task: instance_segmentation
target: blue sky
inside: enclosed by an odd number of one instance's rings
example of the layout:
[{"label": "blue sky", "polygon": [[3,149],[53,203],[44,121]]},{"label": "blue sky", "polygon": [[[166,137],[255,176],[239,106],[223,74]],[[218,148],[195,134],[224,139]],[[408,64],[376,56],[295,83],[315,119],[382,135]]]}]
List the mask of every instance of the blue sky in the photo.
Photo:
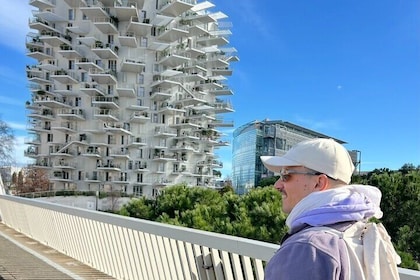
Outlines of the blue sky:
[{"label": "blue sky", "polygon": [[[214,11],[222,11],[230,17],[225,21],[232,22],[230,46],[237,48],[240,61],[231,65],[235,73],[226,81],[235,93],[230,99],[236,112],[223,116],[228,120],[234,120],[235,128],[223,131],[226,139],[231,140],[233,129],[251,121],[267,119],[287,121],[345,141],[348,150],[361,150],[361,170],[372,170],[376,168],[399,169],[405,162],[420,166],[420,0],[373,0],[369,1],[307,0],[294,1],[214,0]],[[26,122],[25,101],[30,99],[25,73],[25,65],[36,63],[25,56],[25,36],[29,30],[27,26],[31,8],[26,0],[16,0],[3,2],[0,11],[0,53],[2,60],[0,67],[0,118],[12,127],[18,139],[15,156],[19,162],[27,162],[23,157],[23,139],[26,134]],[[231,146],[220,150],[220,160],[224,163],[223,176],[229,176],[231,172]]]}]

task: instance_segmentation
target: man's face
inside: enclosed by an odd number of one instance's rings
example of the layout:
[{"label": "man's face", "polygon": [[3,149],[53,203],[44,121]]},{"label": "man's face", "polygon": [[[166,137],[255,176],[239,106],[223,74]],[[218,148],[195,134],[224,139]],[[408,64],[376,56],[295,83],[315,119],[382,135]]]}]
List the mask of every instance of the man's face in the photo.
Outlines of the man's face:
[{"label": "man's face", "polygon": [[280,177],[276,182],[274,186],[276,189],[282,193],[282,210],[286,213],[290,213],[297,203],[305,197],[311,193],[315,191],[315,186],[317,183],[317,175],[316,175],[305,168],[301,166],[292,166],[290,167],[284,167],[281,173],[286,174],[286,175]]}]

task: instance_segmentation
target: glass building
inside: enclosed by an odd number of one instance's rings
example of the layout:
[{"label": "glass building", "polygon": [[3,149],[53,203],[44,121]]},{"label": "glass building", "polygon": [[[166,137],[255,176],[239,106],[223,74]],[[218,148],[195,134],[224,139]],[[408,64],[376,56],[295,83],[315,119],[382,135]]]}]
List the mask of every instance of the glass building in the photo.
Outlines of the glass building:
[{"label": "glass building", "polygon": [[[332,138],[344,145],[346,142],[305,128],[288,122],[277,120],[273,121],[267,120],[263,121],[252,121],[236,129],[233,134],[232,179],[233,186],[237,193],[242,194],[247,192],[252,188],[259,185],[260,179],[274,176],[274,173],[267,170],[263,165],[260,159],[262,155],[275,156],[273,155],[281,156],[294,145],[304,140],[315,138]],[[357,167],[359,155],[358,151],[348,151]]]}]

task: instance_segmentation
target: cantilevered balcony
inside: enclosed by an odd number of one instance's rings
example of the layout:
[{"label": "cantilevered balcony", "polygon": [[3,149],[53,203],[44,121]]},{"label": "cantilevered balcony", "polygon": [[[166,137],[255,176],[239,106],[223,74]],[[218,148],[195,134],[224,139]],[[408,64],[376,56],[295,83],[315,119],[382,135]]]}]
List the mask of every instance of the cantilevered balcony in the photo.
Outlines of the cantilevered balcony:
[{"label": "cantilevered balcony", "polygon": [[155,88],[151,95],[150,99],[154,101],[161,101],[166,100],[172,97],[172,94],[169,92],[162,92],[160,88]]},{"label": "cantilevered balcony", "polygon": [[67,108],[65,109],[61,109],[57,114],[57,116],[59,116],[64,119],[71,120],[85,120],[85,115],[83,109],[79,109]]},{"label": "cantilevered balcony", "polygon": [[44,108],[42,109],[38,107],[40,109],[32,111],[26,116],[36,119],[49,120],[54,120],[54,115],[53,110],[48,108]]},{"label": "cantilevered balcony", "polygon": [[51,96],[45,96],[39,95],[35,97],[34,103],[50,108],[71,108],[72,106],[72,104],[68,101],[63,98],[59,97]]},{"label": "cantilevered balcony", "polygon": [[197,25],[191,25],[193,26],[189,26],[188,31],[189,29],[189,36],[209,36],[210,34],[203,26]]},{"label": "cantilevered balcony", "polygon": [[130,119],[129,121],[135,123],[146,123],[150,121],[150,116],[148,112],[142,112],[136,111],[131,114]]},{"label": "cantilevered balcony", "polygon": [[115,14],[119,21],[129,21],[131,17],[139,17],[138,12],[137,3],[134,1],[127,1],[123,2],[115,1],[114,4]]},{"label": "cantilevered balcony", "polygon": [[172,68],[188,63],[190,60],[191,59],[187,57],[179,54],[173,53],[166,53],[160,57],[159,64],[161,64],[165,66],[172,67]]},{"label": "cantilevered balcony", "polygon": [[82,153],[81,155],[85,157],[101,158],[102,157],[101,152],[101,148],[98,146],[88,146]]},{"label": "cantilevered balcony", "polygon": [[116,20],[112,17],[107,16],[105,17],[95,17],[93,21],[95,26],[104,34],[118,34],[118,24]]},{"label": "cantilevered balcony", "polygon": [[96,18],[104,18],[109,17],[109,15],[106,10],[104,5],[101,1],[95,0],[85,0],[87,5],[88,6],[84,6],[80,7],[80,9],[84,15],[85,15],[91,20],[95,19]]},{"label": "cantilevered balcony", "polygon": [[39,157],[39,148],[35,146],[29,146],[24,152],[24,156],[26,157],[35,158]]},{"label": "cantilevered balcony", "polygon": [[211,89],[210,88],[209,93],[213,94],[217,96],[228,95],[233,95],[233,92],[229,87],[225,86],[222,88],[217,88]]},{"label": "cantilevered balcony", "polygon": [[58,60],[54,59],[49,59],[51,60],[46,60],[41,62],[38,66],[40,69],[52,72],[59,70],[58,64]]},{"label": "cantilevered balcony", "polygon": [[62,35],[60,32],[44,30],[40,32],[39,40],[53,47],[58,47],[61,45],[67,45],[67,46],[71,45],[71,37],[67,35]]},{"label": "cantilevered balcony", "polygon": [[115,163],[111,161],[106,163],[100,164],[97,165],[97,170],[101,170],[110,172],[113,171],[121,171],[121,165]]},{"label": "cantilevered balcony", "polygon": [[225,37],[214,35],[210,35],[208,36],[204,36],[198,37],[196,41],[197,45],[202,46],[214,46],[212,45],[222,46],[227,44],[230,42]]},{"label": "cantilevered balcony", "polygon": [[130,147],[134,147],[138,148],[136,147],[146,146],[147,144],[148,143],[144,139],[140,137],[136,137],[132,136],[129,141],[128,144],[129,149]]},{"label": "cantilevered balcony", "polygon": [[145,64],[144,59],[136,58],[123,58],[121,62],[121,68],[120,68],[122,72],[128,72],[139,73],[143,72],[145,68]]},{"label": "cantilevered balcony", "polygon": [[80,86],[80,91],[90,96],[105,96],[107,91],[108,90],[104,87],[95,83],[82,83]]},{"label": "cantilevered balcony", "polygon": [[50,179],[52,181],[68,182],[72,182],[73,181],[73,177],[71,173],[66,171],[55,171],[54,170],[53,175]]},{"label": "cantilevered balcony", "polygon": [[121,123],[111,122],[107,122],[109,123],[104,123],[104,128],[103,128],[106,132],[119,134],[123,134],[132,135],[131,131],[130,130],[130,124],[126,123]]},{"label": "cantilevered balcony", "polygon": [[91,60],[87,58],[82,58],[77,62],[75,64],[76,66],[86,71],[90,71],[92,69],[96,69],[96,71],[100,71],[98,72],[104,71],[102,67]]},{"label": "cantilevered balcony", "polygon": [[41,143],[41,136],[37,134],[34,134],[29,137],[25,137],[24,140],[24,144],[29,145],[40,145]]},{"label": "cantilevered balcony", "polygon": [[130,159],[130,155],[127,149],[121,148],[123,149],[112,149],[109,154],[109,157],[113,157],[115,159],[121,158],[122,159]]},{"label": "cantilevered balcony", "polygon": [[173,81],[163,77],[158,77],[151,85],[151,87],[154,88],[153,92],[157,91],[161,92],[163,89],[164,91],[172,88],[175,87],[181,86],[181,83],[179,82]]},{"label": "cantilevered balcony", "polygon": [[64,133],[75,133],[77,130],[77,122],[69,121],[65,121],[67,122],[62,122],[55,124],[52,125],[52,129],[55,131],[60,131]]},{"label": "cantilevered balcony", "polygon": [[182,38],[184,38],[188,36],[189,32],[188,30],[183,29],[179,27],[173,27],[168,26],[164,27],[161,27],[161,29],[158,29],[160,33],[156,37],[157,40],[160,41],[169,43],[174,42]]},{"label": "cantilevered balcony", "polygon": [[[29,82],[32,84],[42,85],[47,86],[51,84],[53,84],[53,82],[48,75],[47,75],[43,73],[28,73],[27,77]],[[45,90],[36,90],[34,91],[39,91],[44,93],[47,91]]]},{"label": "cantilevered balcony", "polygon": [[187,94],[179,95],[176,100],[172,103],[177,105],[180,104],[182,104],[183,106],[198,105],[196,104],[206,103],[205,96],[201,94],[197,93],[189,93],[191,94],[185,93]]},{"label": "cantilevered balcony", "polygon": [[[74,22],[70,25],[66,27],[66,30],[70,32],[79,36],[83,36],[88,34],[90,29],[90,24],[91,24],[90,20],[81,20],[83,21],[78,21]],[[75,1],[79,1],[79,0],[74,0]],[[67,1],[72,1],[70,0],[69,0]],[[81,1],[83,1],[84,0],[80,0]]]},{"label": "cantilevered balcony", "polygon": [[82,58],[82,56],[78,49],[73,49],[73,47],[65,44],[61,44],[63,45],[60,45],[60,50],[57,52],[64,57],[64,58],[73,60]]},{"label": "cantilevered balcony", "polygon": [[165,114],[180,115],[184,115],[186,111],[185,109],[181,109],[180,107],[176,107],[171,104],[167,104],[159,107],[158,112],[158,113]]},{"label": "cantilevered balcony", "polygon": [[[148,166],[146,162],[135,162],[135,163],[132,168],[133,172],[140,173],[147,172],[151,171],[148,169]],[[138,183],[140,182],[136,182],[136,184]]]},{"label": "cantilevered balcony", "polygon": [[183,119],[181,120],[177,120],[173,123],[168,125],[170,127],[180,129],[198,129],[202,126],[200,124],[192,120],[187,119]]},{"label": "cantilevered balcony", "polygon": [[87,6],[87,4],[85,0],[64,0],[67,4],[68,5],[71,7],[83,7]]},{"label": "cantilevered balcony", "polygon": [[114,84],[114,86],[117,82],[116,75],[116,71],[113,69],[109,69],[99,70],[96,68],[93,68],[89,69],[89,74],[93,81],[94,80],[96,83],[101,84],[106,84],[104,85]]},{"label": "cantilevered balcony", "polygon": [[234,127],[234,121],[232,120],[225,120],[221,118],[218,118],[212,122],[211,123],[212,126],[215,127]]},{"label": "cantilevered balcony", "polygon": [[128,106],[127,109],[130,110],[141,112],[144,111],[149,110],[149,106],[146,106],[142,104],[141,100],[137,100],[137,102]]},{"label": "cantilevered balcony", "polygon": [[30,121],[27,126],[27,130],[37,132],[46,132],[51,131],[51,125],[46,122],[36,121]]},{"label": "cantilevered balcony", "polygon": [[129,32],[136,35],[137,36],[145,36],[151,33],[152,23],[151,25],[148,19],[141,19],[138,17],[131,17],[129,23],[127,27],[127,32]]},{"label": "cantilevered balcony", "polygon": [[76,169],[77,164],[75,161],[71,160],[60,159],[56,159],[53,161],[52,168],[57,169],[68,170],[72,170]]},{"label": "cantilevered balcony", "polygon": [[41,61],[49,59],[54,59],[53,55],[54,55],[53,51],[49,48],[45,48],[42,43],[42,45],[36,46],[32,46],[27,49],[26,55],[39,61]]},{"label": "cantilevered balcony", "polygon": [[160,5],[159,9],[159,13],[163,15],[171,16],[175,17],[178,16],[194,7],[194,5],[195,1],[189,0],[166,0]]},{"label": "cantilevered balcony", "polygon": [[224,87],[224,85],[220,83],[220,81],[219,80],[211,79],[210,78],[208,79],[200,82],[200,87],[207,90],[223,89]]},{"label": "cantilevered balcony", "polygon": [[65,22],[67,19],[59,14],[55,9],[44,9],[46,10],[33,11],[32,14],[36,17],[41,19],[47,22],[55,23],[56,22]]},{"label": "cantilevered balcony", "polygon": [[215,112],[216,113],[225,113],[234,112],[234,110],[230,102],[229,101],[219,100],[215,100],[217,101],[213,104]]},{"label": "cantilevered balcony", "polygon": [[65,70],[57,70],[50,75],[50,78],[62,84],[78,84],[79,82],[79,77],[77,77],[77,75],[75,71]]},{"label": "cantilevered balcony", "polygon": [[134,32],[127,32],[118,36],[119,42],[121,46],[135,48],[138,46],[138,42]]},{"label": "cantilevered balcony", "polygon": [[171,129],[165,126],[161,126],[159,127],[155,127],[154,136],[155,137],[166,138],[171,137],[175,137],[177,134],[175,129]]},{"label": "cantilevered balcony", "polygon": [[94,112],[94,117],[98,119],[102,120],[106,122],[115,122],[119,121],[118,114],[118,110],[104,109],[95,109]]},{"label": "cantilevered balcony", "polygon": [[70,149],[69,148],[70,145],[68,144],[64,145],[59,145],[51,146],[50,149],[50,155],[53,156],[60,156],[68,158],[72,157],[76,155],[76,153],[74,150]]},{"label": "cantilevered balcony", "polygon": [[219,75],[227,76],[231,76],[233,71],[227,67],[217,67],[210,70],[212,71],[212,75],[214,76]]},{"label": "cantilevered balcony", "polygon": [[50,9],[55,7],[55,1],[47,0],[30,0],[29,3],[30,5],[35,7],[39,9],[40,10]]},{"label": "cantilevered balcony", "polygon": [[119,109],[119,102],[118,97],[114,97],[98,96],[94,96],[96,97],[92,97],[92,105],[98,107],[110,109]]},{"label": "cantilevered balcony", "polygon": [[133,84],[128,84],[118,83],[116,87],[116,91],[120,97],[128,97],[132,98],[136,97],[135,85]]},{"label": "cantilevered balcony", "polygon": [[92,50],[96,55],[102,59],[118,59],[117,49],[118,47],[111,44],[103,44],[102,42],[98,41],[97,41],[93,47]]},{"label": "cantilevered balcony", "polygon": [[58,30],[54,28],[52,24],[50,23],[49,22],[37,17],[35,17],[29,19],[29,25],[30,29],[32,29],[36,30],[40,32],[44,31],[59,32]]},{"label": "cantilevered balcony", "polygon": [[93,173],[86,173],[85,176],[84,180],[85,182],[94,183],[99,183],[103,181],[104,180],[104,176],[102,174],[98,174],[98,172],[96,171],[91,172]]}]

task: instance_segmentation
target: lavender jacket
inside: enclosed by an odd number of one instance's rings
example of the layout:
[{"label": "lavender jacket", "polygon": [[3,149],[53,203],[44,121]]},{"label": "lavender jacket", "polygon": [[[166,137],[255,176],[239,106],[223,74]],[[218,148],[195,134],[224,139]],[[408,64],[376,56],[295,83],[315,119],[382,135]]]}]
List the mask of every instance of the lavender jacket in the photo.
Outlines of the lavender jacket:
[{"label": "lavender jacket", "polygon": [[[318,230],[311,230],[311,226],[303,225],[302,227],[292,230],[292,233],[287,235],[283,239],[281,247],[270,260],[265,269],[265,280],[304,280],[308,279],[313,280],[342,280],[346,279],[349,269],[349,264],[347,258],[347,252],[344,241],[335,235],[326,233]],[[348,222],[335,224],[330,226],[342,232],[352,224]]]},{"label": "lavender jacket", "polygon": [[382,218],[382,213],[379,208],[381,196],[379,189],[366,185],[351,185],[320,192],[314,192],[302,199],[293,209],[287,218],[286,223],[290,229],[288,234],[283,238],[282,245],[269,262],[265,269],[265,280],[304,280],[308,279],[315,280],[345,280],[349,273],[349,265],[345,241],[335,235],[315,229],[311,231],[311,227],[320,226],[329,226],[343,232],[356,221],[365,220],[371,217]]}]

